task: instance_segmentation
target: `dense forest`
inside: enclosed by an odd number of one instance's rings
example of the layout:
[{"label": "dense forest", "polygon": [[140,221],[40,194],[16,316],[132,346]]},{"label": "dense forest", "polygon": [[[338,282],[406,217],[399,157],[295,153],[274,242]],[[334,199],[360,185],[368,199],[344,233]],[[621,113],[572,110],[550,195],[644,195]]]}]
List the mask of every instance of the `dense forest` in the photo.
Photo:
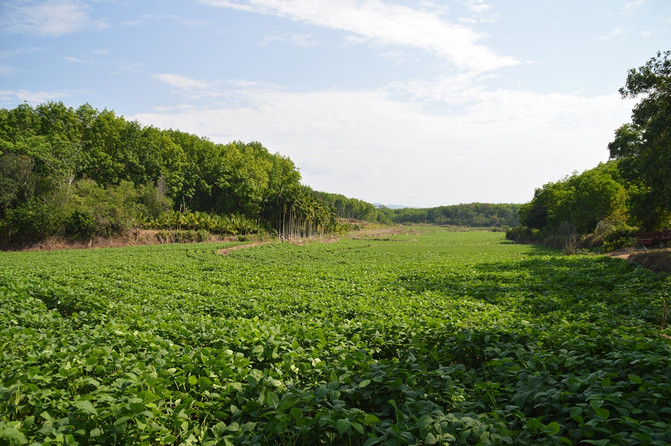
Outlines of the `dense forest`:
[{"label": "dense forest", "polygon": [[358,200],[314,191],[300,183],[300,172],[289,158],[271,153],[258,142],[218,144],[191,134],[142,126],[107,110],[99,111],[86,104],[75,109],[60,103],[51,102],[34,107],[24,104],[10,110],[0,108],[0,238],[4,245],[29,244],[54,236],[78,239],[119,234],[132,227],[191,229],[227,234],[274,232],[283,236],[307,236],[339,230],[339,217],[374,220],[379,216],[373,206]]},{"label": "dense forest", "polygon": [[509,238],[521,241],[543,242],[547,245],[566,248],[587,247],[604,244],[613,248],[623,245],[634,234],[640,231],[655,231],[670,226],[671,220],[671,51],[656,55],[643,66],[629,71],[625,86],[619,90],[623,98],[642,98],[632,109],[632,121],[616,129],[614,140],[609,144],[610,160],[580,174],[575,173],[557,182],[551,182],[537,189],[531,202],[522,205],[519,210],[520,226],[507,231]]},{"label": "dense forest", "polygon": [[456,205],[425,208],[379,209],[388,219],[395,223],[408,224],[408,223],[419,224],[445,225],[479,227],[507,227],[519,225],[518,212],[520,205],[514,204],[469,203]]}]

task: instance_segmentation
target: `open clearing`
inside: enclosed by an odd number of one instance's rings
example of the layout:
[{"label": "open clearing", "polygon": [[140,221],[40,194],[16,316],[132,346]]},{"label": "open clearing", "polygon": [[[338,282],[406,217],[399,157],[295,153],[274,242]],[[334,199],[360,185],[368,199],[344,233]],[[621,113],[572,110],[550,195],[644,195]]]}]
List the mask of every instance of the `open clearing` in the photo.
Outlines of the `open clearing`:
[{"label": "open clearing", "polygon": [[619,444],[671,444],[671,343],[666,319],[671,278],[620,259],[603,256],[565,256],[539,247],[506,243],[502,233],[447,231],[423,227],[420,232],[386,233],[328,243],[270,243],[220,254],[216,251],[242,245],[238,243],[151,246],[65,251],[0,253],[0,443],[103,444],[456,444]]}]

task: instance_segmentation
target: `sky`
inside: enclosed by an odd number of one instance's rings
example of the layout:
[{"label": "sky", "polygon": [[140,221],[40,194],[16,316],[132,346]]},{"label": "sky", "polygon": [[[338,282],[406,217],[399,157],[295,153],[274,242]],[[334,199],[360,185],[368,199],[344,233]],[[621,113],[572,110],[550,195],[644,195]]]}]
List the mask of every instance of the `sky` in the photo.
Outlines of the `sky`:
[{"label": "sky", "polygon": [[624,86],[628,70],[642,66],[659,51],[671,50],[671,1],[665,0],[223,0],[1,0],[0,5],[0,108],[57,101],[75,108],[86,103],[149,126],[192,133],[218,143],[260,141],[270,152],[289,157],[301,171],[302,183],[315,189],[382,204],[428,207],[474,202],[523,203],[532,199],[535,189],[609,160],[607,146],[619,126],[629,121],[635,100],[622,98],[617,90]]}]

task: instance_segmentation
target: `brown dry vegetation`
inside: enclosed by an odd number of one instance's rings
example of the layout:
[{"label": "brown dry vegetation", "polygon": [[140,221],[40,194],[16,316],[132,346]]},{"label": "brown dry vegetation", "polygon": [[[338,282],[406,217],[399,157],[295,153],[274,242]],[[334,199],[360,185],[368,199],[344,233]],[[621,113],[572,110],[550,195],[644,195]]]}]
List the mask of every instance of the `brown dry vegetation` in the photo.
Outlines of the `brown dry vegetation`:
[{"label": "brown dry vegetation", "polygon": [[630,254],[628,260],[642,265],[656,272],[664,272],[671,273],[671,248],[667,248],[665,249],[657,249],[645,251],[640,251]]},{"label": "brown dry vegetation", "polygon": [[[101,248],[136,246],[157,244],[174,243],[169,238],[171,231],[143,230],[132,230],[115,237],[95,237],[91,239],[83,241],[70,240],[65,238],[53,237],[39,243],[27,247],[19,248],[19,250],[30,251],[44,251],[74,249]],[[235,236],[222,236],[210,235],[208,241],[236,241],[239,239]]]},{"label": "brown dry vegetation", "polygon": [[671,248],[655,249],[637,249],[627,248],[609,253],[610,257],[621,258],[639,264],[656,272],[664,272],[671,273]]}]

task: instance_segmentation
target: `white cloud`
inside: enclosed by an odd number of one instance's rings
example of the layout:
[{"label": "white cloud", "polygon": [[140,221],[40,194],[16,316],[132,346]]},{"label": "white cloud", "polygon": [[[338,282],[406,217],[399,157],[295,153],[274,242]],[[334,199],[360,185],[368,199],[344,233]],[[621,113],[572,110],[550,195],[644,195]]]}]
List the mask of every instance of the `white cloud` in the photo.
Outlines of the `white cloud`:
[{"label": "white cloud", "polygon": [[44,36],[58,36],[92,28],[103,28],[108,26],[104,21],[95,21],[90,18],[87,12],[87,6],[76,0],[48,0],[39,2],[33,1],[21,2],[13,1],[5,2],[0,8],[0,30],[6,33],[29,34]]},{"label": "white cloud", "polygon": [[81,64],[87,64],[91,63],[91,61],[75,57],[71,56],[67,56],[63,58],[67,61],[67,62]]},{"label": "white cloud", "polygon": [[[426,206],[475,201],[528,201],[536,188],[550,180],[555,181],[575,170],[591,168],[608,157],[606,145],[612,138],[615,128],[628,119],[630,106],[616,94],[594,97],[565,94],[543,94],[505,89],[489,90],[463,76],[436,80],[433,92],[429,83],[419,81],[371,90],[290,91],[266,85],[240,84],[232,91],[216,90],[217,98],[236,98],[230,105],[211,102],[186,104],[179,108],[135,115],[131,119],[165,128],[177,128],[224,143],[234,140],[260,141],[273,152],[277,151],[290,157],[302,171],[304,182],[316,189],[339,193],[373,202]],[[428,100],[440,100],[448,111],[435,112],[426,107]],[[410,102],[394,99],[401,89],[410,98]]]},{"label": "white cloud", "polygon": [[626,31],[623,27],[618,27],[609,31],[609,32],[598,37],[599,40],[606,42],[612,42],[620,40],[626,35]]},{"label": "white cloud", "polygon": [[[324,0],[200,0],[205,4],[285,17],[294,21],[344,31],[373,42],[388,45],[398,45],[425,50],[449,61],[460,69],[475,72],[488,71],[519,63],[514,58],[497,55],[481,43],[483,36],[464,26],[448,22],[442,18],[443,10],[433,9],[418,9],[396,4],[390,4],[377,0],[341,0],[337,2]],[[486,5],[480,3],[479,7],[483,9]]]},{"label": "white cloud", "polygon": [[18,70],[17,68],[12,66],[0,65],[0,75],[3,76],[9,76],[15,74]]},{"label": "white cloud", "polygon": [[206,82],[197,80],[184,76],[174,74],[165,73],[161,74],[157,74],[153,75],[154,78],[172,87],[185,91],[189,91],[207,89],[211,88],[210,84]]},{"label": "white cloud", "polygon": [[468,18],[461,18],[459,21],[463,23],[494,22],[498,19],[497,15],[490,12],[492,8],[490,5],[485,2],[485,0],[466,0],[465,5],[468,11],[471,13],[472,17]]},{"label": "white cloud", "polygon": [[645,2],[645,0],[633,0],[626,3],[623,8],[623,14],[629,14],[633,12],[642,6]]},{"label": "white cloud", "polygon": [[283,33],[278,34],[268,35],[264,37],[264,44],[275,42],[289,42],[301,47],[306,47],[304,48],[313,47],[319,45],[319,41],[309,34],[303,34],[295,33],[293,34]]},{"label": "white cloud", "polygon": [[0,90],[0,100],[3,102],[14,103],[18,100],[20,102],[26,102],[32,105],[36,105],[50,101],[63,99],[69,96],[69,93],[59,92],[51,92],[39,91],[37,92],[22,89],[18,90]]}]

